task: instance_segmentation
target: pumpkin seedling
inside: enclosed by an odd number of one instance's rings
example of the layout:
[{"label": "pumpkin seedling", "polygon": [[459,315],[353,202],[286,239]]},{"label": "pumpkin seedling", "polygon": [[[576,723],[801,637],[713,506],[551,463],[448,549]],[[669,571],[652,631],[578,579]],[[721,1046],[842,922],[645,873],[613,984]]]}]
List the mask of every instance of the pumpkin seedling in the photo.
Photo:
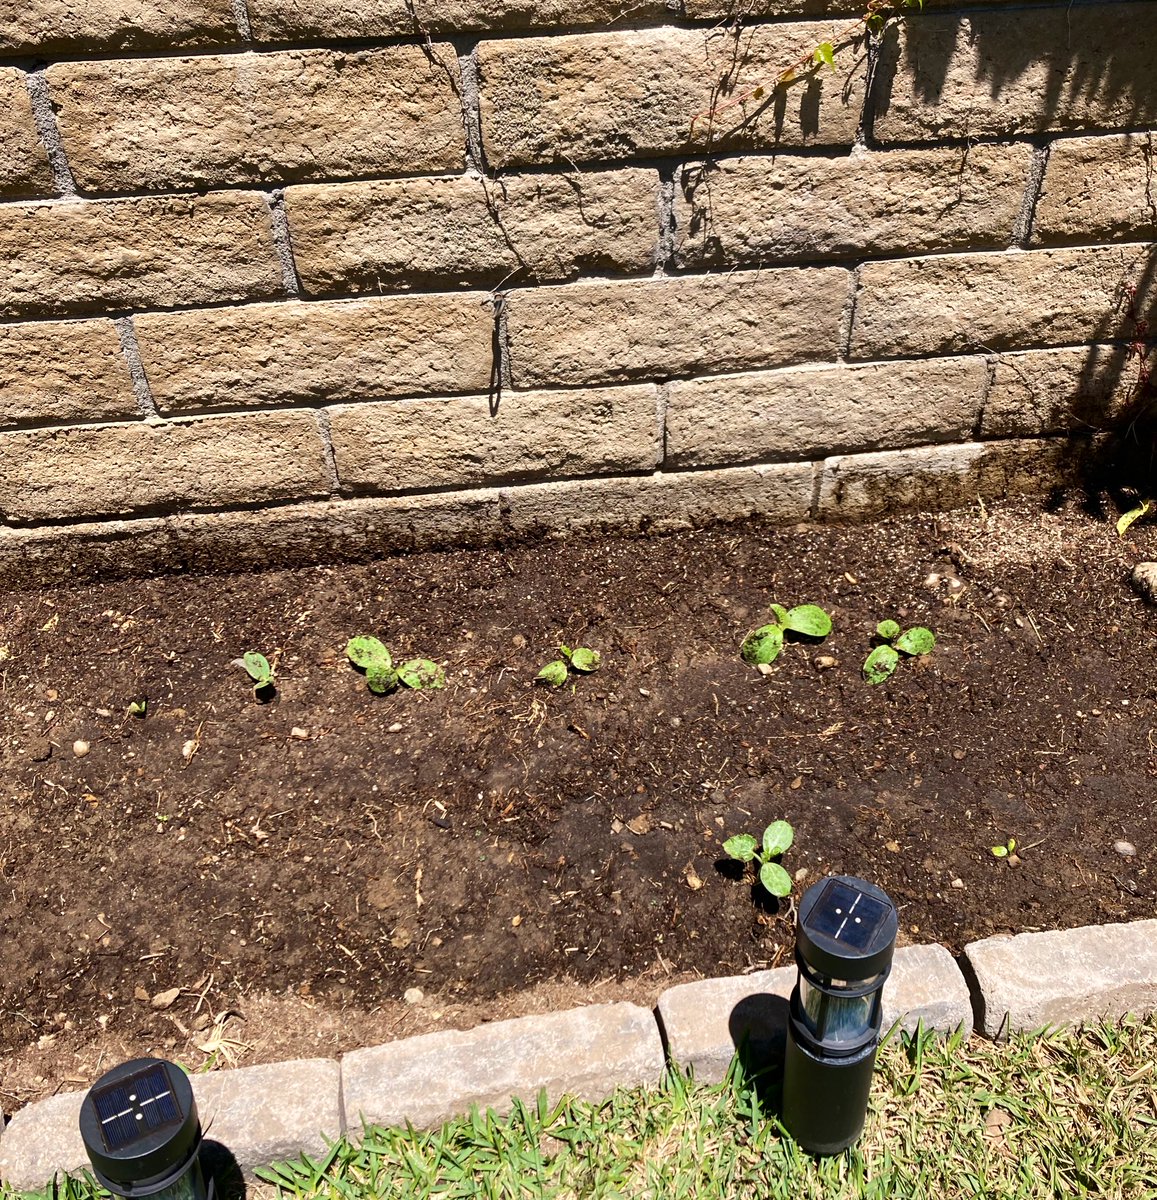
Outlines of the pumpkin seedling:
[{"label": "pumpkin seedling", "polygon": [[744,661],[756,667],[774,662],[782,650],[786,633],[792,633],[822,641],[831,631],[833,625],[830,617],[819,605],[805,604],[788,609],[781,605],[773,603],[770,607],[776,621],[762,626],[749,633],[741,645],[741,655]]},{"label": "pumpkin seedling", "polygon": [[245,652],[241,660],[241,664],[253,682],[253,689],[255,697],[260,698],[262,691],[274,689],[275,671],[265,656],[258,652]]},{"label": "pumpkin seedling", "polygon": [[146,697],[140,697],[142,698],[130,701],[127,708],[127,715],[135,718],[142,719],[146,716],[148,702]]},{"label": "pumpkin seedling", "polygon": [[586,647],[577,647],[573,650],[565,645],[559,645],[558,650],[562,657],[547,664],[537,673],[534,680],[543,682],[555,687],[561,687],[568,679],[568,670],[572,670],[580,674],[589,674],[598,671],[602,657],[599,652]]},{"label": "pumpkin seedling", "polygon": [[369,689],[376,694],[388,694],[401,685],[414,690],[443,688],[445,684],[445,674],[441,667],[430,659],[411,659],[396,667],[389,649],[378,639],[371,636],[356,636],[347,643],[346,655],[354,665],[364,671]]},{"label": "pumpkin seedling", "polygon": [[1015,853],[1017,843],[1015,837],[1009,837],[1006,843],[1002,845],[995,845],[990,848],[993,856],[1000,859],[1008,859],[1011,864],[1015,865],[1018,859]]},{"label": "pumpkin seedling", "polygon": [[794,837],[793,827],[787,821],[780,820],[770,823],[763,832],[762,844],[749,834],[736,835],[724,842],[723,849],[730,858],[745,864],[755,861],[759,863],[759,882],[771,895],[780,898],[788,896],[792,888],[792,881],[785,869],[774,860],[779,858],[791,847]]},{"label": "pumpkin seedling", "polygon": [[913,657],[927,654],[934,648],[936,640],[930,629],[920,626],[912,627],[902,632],[899,623],[889,619],[879,622],[875,636],[882,641],[871,652],[863,665],[863,674],[870,684],[882,684],[895,672],[902,655]]}]

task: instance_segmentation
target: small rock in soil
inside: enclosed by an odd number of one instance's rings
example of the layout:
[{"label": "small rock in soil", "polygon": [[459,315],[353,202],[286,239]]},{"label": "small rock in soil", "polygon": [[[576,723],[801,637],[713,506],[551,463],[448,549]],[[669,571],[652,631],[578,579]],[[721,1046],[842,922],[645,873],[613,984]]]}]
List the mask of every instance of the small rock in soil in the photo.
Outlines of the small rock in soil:
[{"label": "small rock in soil", "polygon": [[79,739],[73,742],[72,750],[75,756],[79,758],[86,756],[90,751],[90,745],[86,740]]},{"label": "small rock in soil", "polygon": [[180,987],[175,987],[158,993],[152,997],[151,1003],[153,1008],[157,1010],[164,1010],[172,1006],[178,998],[180,994]]},{"label": "small rock in soil", "polygon": [[406,988],[403,998],[406,1004],[415,1005],[421,1003],[425,998],[423,990],[417,987]]},{"label": "small rock in soil", "polygon": [[1146,602],[1152,604],[1157,604],[1157,562],[1149,561],[1137,563],[1132,573],[1131,580],[1134,587]]},{"label": "small rock in soil", "polygon": [[1132,857],[1136,855],[1136,847],[1131,843],[1124,840],[1119,840],[1114,843],[1114,850],[1120,855],[1124,857]]},{"label": "small rock in soil", "polygon": [[951,888],[959,890],[964,889],[965,885],[961,878],[957,877],[952,880],[950,884]]},{"label": "small rock in soil", "polygon": [[839,660],[833,656],[827,655],[819,655],[814,658],[813,664],[817,670],[822,671],[831,669],[839,665]]}]

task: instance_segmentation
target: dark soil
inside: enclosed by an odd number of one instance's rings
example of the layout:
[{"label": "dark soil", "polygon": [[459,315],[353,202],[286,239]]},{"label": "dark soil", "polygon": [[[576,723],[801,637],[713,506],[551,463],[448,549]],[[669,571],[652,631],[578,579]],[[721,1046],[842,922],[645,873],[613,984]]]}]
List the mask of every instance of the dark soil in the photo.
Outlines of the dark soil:
[{"label": "dark soil", "polygon": [[[1123,545],[1104,518],[1019,505],[940,518],[900,518],[866,528],[726,529],[649,539],[579,540],[500,550],[421,554],[352,567],[159,579],[10,594],[0,599],[0,913],[4,942],[0,987],[0,1105],[8,1108],[56,1086],[51,1046],[113,1044],[125,1052],[201,1045],[210,1019],[262,994],[294,996],[325,1011],[371,1011],[415,986],[458,1013],[503,1011],[495,1002],[543,981],[573,981],[596,999],[643,975],[725,974],[790,961],[791,916],[726,867],[721,842],[784,817],[796,826],[796,842],[783,861],[802,886],[830,871],[856,873],[881,883],[899,903],[905,939],[962,945],[995,932],[1072,926],[1153,915],[1157,617],[1127,587],[1128,568],[1157,547],[1144,525]],[[357,632],[380,635],[398,655],[429,655],[448,667],[446,690],[375,697],[344,657],[345,640]],[[737,646],[773,602],[824,604],[836,625],[824,646],[790,644],[767,676],[741,662]],[[887,685],[869,687],[859,671],[881,617],[932,626],[940,641],[929,658],[905,662]],[[561,640],[601,650],[602,670],[557,692],[531,682]],[[259,703],[234,659],[255,648],[277,663],[277,695]],[[1011,835],[1019,844],[1019,866],[990,853]],[[145,718],[126,716],[128,702],[148,696]],[[174,987],[183,991],[162,1011],[152,999]],[[38,1075],[16,1069],[39,1047]]]}]

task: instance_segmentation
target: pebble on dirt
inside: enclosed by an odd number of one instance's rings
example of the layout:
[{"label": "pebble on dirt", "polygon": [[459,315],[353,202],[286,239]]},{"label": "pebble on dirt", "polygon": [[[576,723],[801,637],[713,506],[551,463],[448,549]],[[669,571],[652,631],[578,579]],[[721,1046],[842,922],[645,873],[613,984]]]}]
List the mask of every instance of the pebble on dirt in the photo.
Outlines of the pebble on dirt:
[{"label": "pebble on dirt", "polygon": [[90,745],[86,740],[79,739],[73,742],[72,748],[73,754],[79,758],[86,756],[90,751]]},{"label": "pebble on dirt", "polygon": [[1131,843],[1124,840],[1119,840],[1114,843],[1114,850],[1120,855],[1124,857],[1132,857],[1136,855],[1136,847]]},{"label": "pebble on dirt", "polygon": [[1131,580],[1134,587],[1146,602],[1150,604],[1157,604],[1157,562],[1149,561],[1144,561],[1137,564],[1132,573]]},{"label": "pebble on dirt", "polygon": [[423,990],[417,987],[412,987],[405,990],[403,997],[405,1003],[412,1005],[420,1004],[425,998]]}]

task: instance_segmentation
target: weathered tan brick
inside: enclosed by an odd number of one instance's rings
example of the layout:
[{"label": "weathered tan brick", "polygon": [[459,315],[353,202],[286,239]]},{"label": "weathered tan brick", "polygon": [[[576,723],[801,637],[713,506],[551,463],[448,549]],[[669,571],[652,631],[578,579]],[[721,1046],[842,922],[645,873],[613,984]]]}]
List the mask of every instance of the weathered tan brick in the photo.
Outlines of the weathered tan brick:
[{"label": "weathered tan brick", "polygon": [[483,285],[520,277],[558,281],[584,273],[648,272],[654,266],[658,239],[658,174],[652,170],[629,169],[615,172],[507,177],[489,185],[479,177],[427,178],[330,185],[305,185],[288,189],[286,200],[296,263],[305,293],[359,292],[464,283]]},{"label": "weathered tan brick", "polygon": [[295,40],[309,38],[371,38],[411,35],[417,32],[447,34],[488,30],[592,26],[629,19],[635,22],[678,15],[679,0],[549,0],[248,0],[252,29],[258,40]]},{"label": "weathered tan brick", "polygon": [[155,401],[162,412],[293,403],[325,403],[429,394],[487,393],[493,370],[493,313],[489,298],[475,294],[381,298],[341,302],[293,302],[166,314],[151,314],[134,318],[141,357]]},{"label": "weathered tan brick", "polygon": [[51,194],[54,190],[54,183],[46,152],[39,140],[23,72],[15,69],[0,68],[0,197],[7,198]]},{"label": "weathered tan brick", "polygon": [[670,385],[666,410],[667,464],[682,467],[793,460],[964,439],[971,436],[989,374],[986,359],[977,357],[874,364],[859,367],[825,366],[678,381]]},{"label": "weathered tan brick", "polygon": [[331,434],[341,486],[361,493],[475,485],[503,479],[538,477],[565,478],[612,471],[651,470],[658,465],[660,454],[656,389],[650,385],[590,390],[504,393],[495,411],[486,396],[360,404],[330,409]]},{"label": "weathered tan brick", "polygon": [[868,264],[863,267],[856,303],[851,352],[855,358],[1029,348],[1101,341],[1131,334],[1120,306],[1122,285],[1140,282],[1139,311],[1151,321],[1157,317],[1157,284],[1153,280],[1157,246],[1128,244],[1117,246],[921,258]]},{"label": "weathered tan brick", "polygon": [[83,0],[0,0],[0,54],[58,53],[63,51],[126,50],[153,47],[184,47],[228,44],[238,41],[238,31],[231,0]]},{"label": "weathered tan brick", "polygon": [[1062,139],[1052,143],[1042,189],[1034,217],[1032,239],[1034,245],[1152,239],[1157,237],[1157,196],[1153,184],[1156,148],[1151,133],[1105,137]]},{"label": "weathered tan brick", "polygon": [[328,493],[322,443],[314,413],[299,411],[199,418],[173,422],[147,422],[0,433],[0,513],[7,520],[20,522],[121,515],[158,508],[207,507],[322,496]]},{"label": "weathered tan brick", "polygon": [[1091,434],[1110,430],[1129,405],[1137,368],[1128,369],[1126,346],[1093,346],[1002,355],[994,363],[993,378],[985,404],[981,431],[983,437],[1033,436],[1064,432]]},{"label": "weathered tan brick", "polygon": [[938,511],[977,503],[977,499],[1047,491],[1077,466],[1080,457],[1065,440],[1011,440],[992,443],[972,443],[901,450],[831,458],[823,463],[819,500],[819,516],[824,519],[865,519],[908,510]]},{"label": "weathered tan brick", "polygon": [[1157,90],[1152,85],[1152,64],[1157,54],[1157,5],[1142,2],[1088,5],[1058,4],[1046,7],[953,14],[927,14],[894,27],[888,35],[873,86],[874,138],[883,142],[1073,130],[1137,127],[1157,122]]},{"label": "weathered tan brick", "polygon": [[119,337],[111,320],[0,324],[0,424],[45,423],[130,417],[136,414],[137,407],[127,363],[121,351]]},{"label": "weathered tan brick", "polygon": [[512,371],[516,387],[668,378],[710,372],[788,365],[808,359],[834,359],[850,274],[838,268],[731,273],[725,276],[686,276],[637,281],[579,283],[568,287],[514,291],[507,302]]},{"label": "weathered tan brick", "polygon": [[508,530],[522,537],[565,536],[578,532],[664,532],[697,528],[720,522],[747,520],[753,517],[781,523],[794,523],[808,518],[815,474],[811,462],[688,472],[663,472],[641,477],[541,483],[502,490],[504,514]]},{"label": "weathered tan brick", "polygon": [[464,165],[464,136],[458,95],[457,60],[452,47],[436,43],[431,49],[435,63],[415,44],[358,51],[300,50],[271,53],[64,63],[49,68],[48,77],[64,144],[79,187],[92,192],[174,188],[197,188],[254,181],[298,180],[453,169]]},{"label": "weathered tan brick", "polygon": [[158,308],[267,297],[283,292],[283,279],[273,240],[271,218],[265,199],[257,193],[233,192],[201,196],[157,197],[95,202],[71,200],[6,207],[0,226],[0,315],[65,314],[104,309]]},{"label": "weathered tan brick", "polygon": [[[728,100],[768,85],[802,54],[842,29],[827,22],[747,26],[737,35],[722,27],[692,30],[675,28],[482,42],[479,51],[483,137],[489,164],[501,167],[554,162],[626,159],[643,155],[676,153],[686,149],[851,144],[855,137],[863,100],[866,63],[862,46],[848,47],[837,56],[835,71],[817,71],[774,93],[724,107]],[[708,114],[720,80],[726,75],[730,82],[712,120]]]},{"label": "weathered tan brick", "polygon": [[977,145],[970,148],[854,153],[849,157],[748,157],[718,161],[708,170],[701,162],[685,168],[676,192],[677,260],[684,266],[874,254],[911,253],[964,248],[1004,247],[1010,243],[1032,157],[1031,146],[1022,145]]}]

